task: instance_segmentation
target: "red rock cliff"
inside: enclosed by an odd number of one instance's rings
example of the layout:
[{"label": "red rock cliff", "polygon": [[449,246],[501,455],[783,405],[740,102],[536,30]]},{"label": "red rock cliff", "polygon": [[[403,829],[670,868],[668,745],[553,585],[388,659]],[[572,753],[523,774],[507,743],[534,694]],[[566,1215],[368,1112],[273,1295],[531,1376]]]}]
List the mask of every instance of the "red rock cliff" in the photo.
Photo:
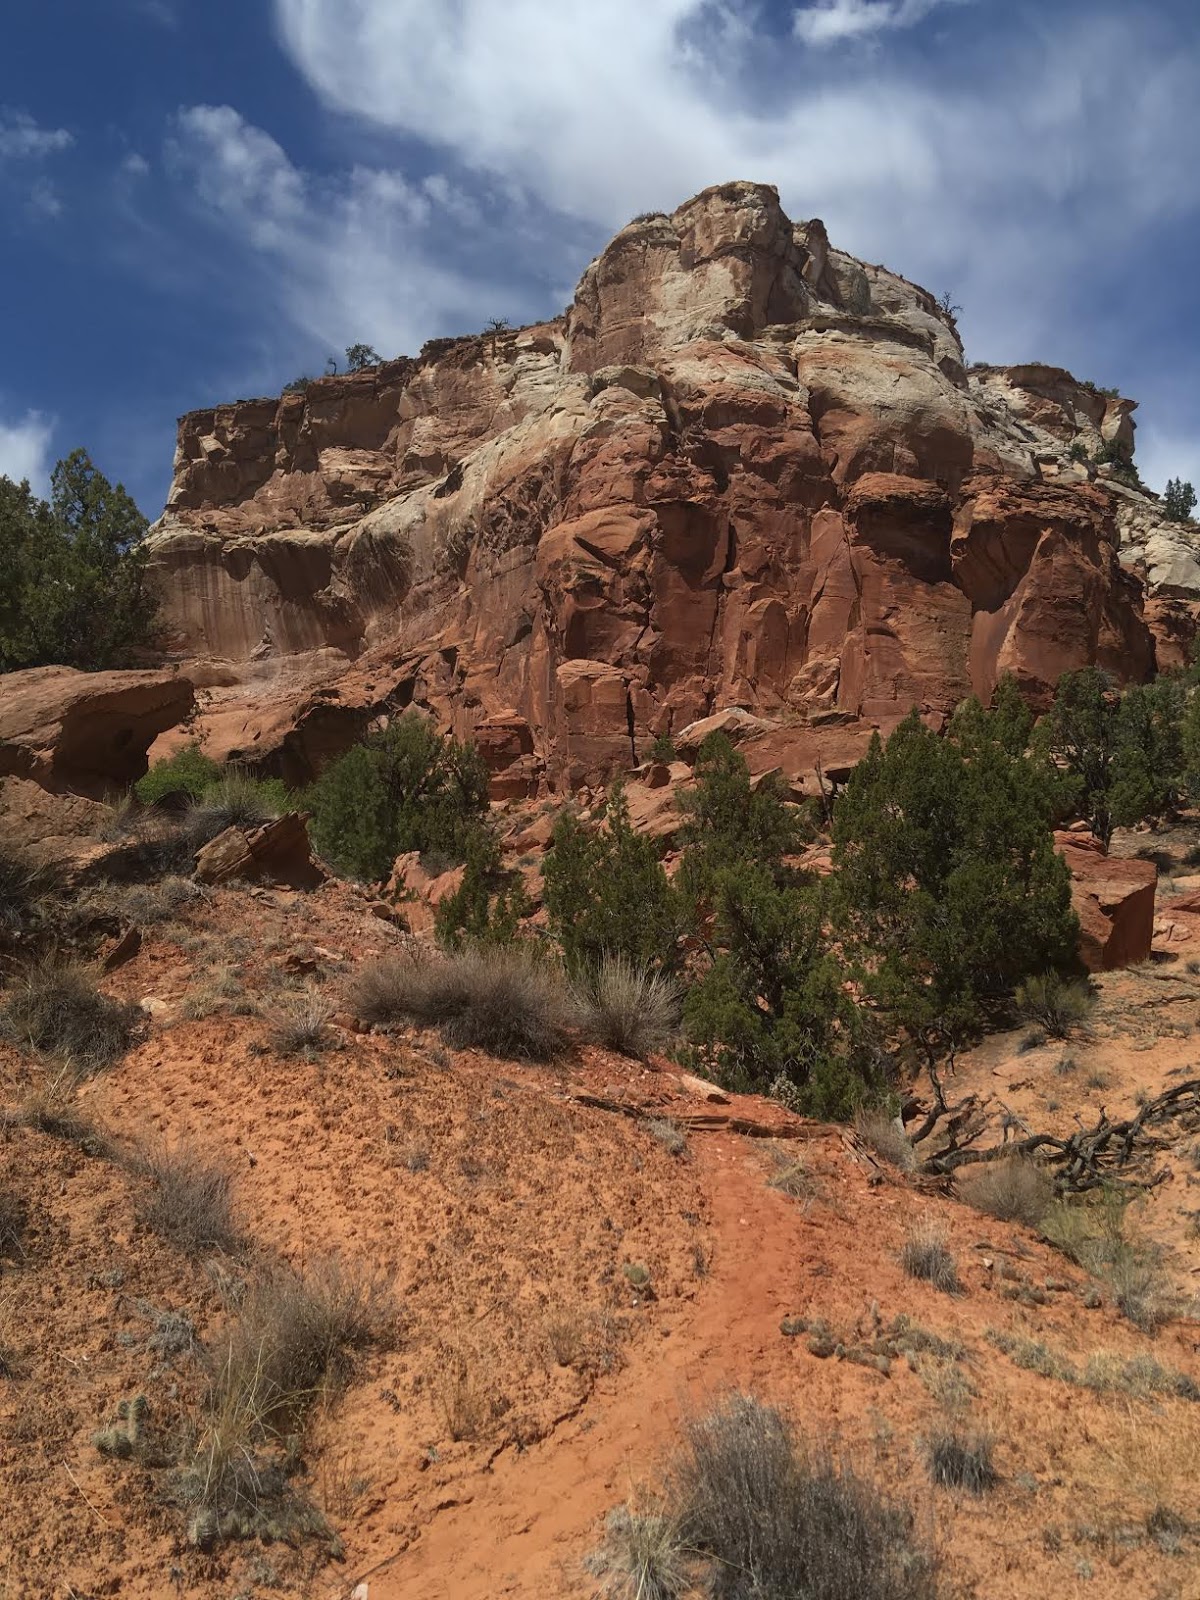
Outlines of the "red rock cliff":
[{"label": "red rock cliff", "polygon": [[874,726],[888,728],[914,705],[935,721],[1009,670],[1041,701],[1063,670],[1098,661],[1126,680],[1146,677],[1156,660],[1139,582],[1119,563],[1115,489],[1068,455],[1071,443],[1132,438],[1131,409],[1048,367],[966,370],[953,321],[925,290],[831,248],[821,222],[791,223],[772,188],[739,182],[707,190],[672,213],[630,224],[586,271],[565,317],[540,326],[427,346],[420,358],[311,384],[304,393],[191,414],[181,420],[174,487],[154,540],[156,573],[178,652],[195,681],[211,685],[203,724],[217,753],[239,752],[300,780],[378,715],[415,703],[482,741],[503,792],[589,781],[643,753],[654,735],[734,705],[753,711],[762,725],[747,740],[752,763],[806,771],[816,759],[850,759]]}]

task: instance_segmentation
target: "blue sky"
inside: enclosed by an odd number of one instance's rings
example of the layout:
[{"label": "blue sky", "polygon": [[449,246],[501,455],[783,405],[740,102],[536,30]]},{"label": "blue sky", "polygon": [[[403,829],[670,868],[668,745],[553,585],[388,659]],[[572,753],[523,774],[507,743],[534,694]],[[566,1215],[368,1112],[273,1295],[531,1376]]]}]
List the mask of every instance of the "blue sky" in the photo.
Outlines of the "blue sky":
[{"label": "blue sky", "polygon": [[0,470],[43,486],[53,460],[80,444],[155,517],[168,487],[176,415],[221,400],[271,392],[359,338],[390,356],[502,315],[515,323],[561,310],[588,260],[636,211],[672,207],[704,185],[736,177],[776,183],[793,217],[823,216],[835,243],[954,296],[969,359],[1049,361],[1140,399],[1138,461],[1153,487],[1178,471],[1200,483],[1200,299],[1194,286],[1200,234],[1200,6],[1189,0],[384,0],[36,0],[6,17],[0,59]]}]

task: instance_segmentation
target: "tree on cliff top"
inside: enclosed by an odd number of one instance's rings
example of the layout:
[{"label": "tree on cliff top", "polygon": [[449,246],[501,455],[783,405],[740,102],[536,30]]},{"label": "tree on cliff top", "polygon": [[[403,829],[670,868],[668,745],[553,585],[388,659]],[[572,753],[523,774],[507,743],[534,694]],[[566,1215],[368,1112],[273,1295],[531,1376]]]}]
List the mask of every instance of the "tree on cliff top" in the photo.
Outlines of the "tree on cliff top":
[{"label": "tree on cliff top", "polygon": [[83,450],[77,450],[55,466],[49,503],[36,497],[27,485],[0,476],[0,672],[56,663],[93,671],[125,663],[131,652],[152,642],[156,607],[146,583],[145,519],[121,484],[112,486]]}]

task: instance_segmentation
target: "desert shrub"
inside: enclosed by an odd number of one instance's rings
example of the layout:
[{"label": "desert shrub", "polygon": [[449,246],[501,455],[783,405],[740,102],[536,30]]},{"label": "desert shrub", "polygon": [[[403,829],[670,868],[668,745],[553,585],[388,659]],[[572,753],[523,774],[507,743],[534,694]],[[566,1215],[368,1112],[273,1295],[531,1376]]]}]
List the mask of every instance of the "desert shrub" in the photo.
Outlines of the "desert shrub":
[{"label": "desert shrub", "polygon": [[46,1135],[74,1145],[88,1155],[99,1158],[112,1155],[114,1150],[110,1140],[100,1127],[80,1111],[73,1100],[77,1082],[69,1071],[34,1089],[14,1112],[6,1114],[4,1120],[14,1122]]},{"label": "desert shrub", "polygon": [[855,1118],[855,1130],[871,1150],[902,1171],[911,1171],[917,1162],[914,1148],[898,1119],[879,1107],[861,1109]]},{"label": "desert shrub", "polygon": [[313,1056],[329,1048],[330,1037],[327,1025],[332,1013],[332,1006],[321,996],[313,992],[288,997],[278,1005],[269,1033],[270,1044],[279,1054]]},{"label": "desert shrub", "polygon": [[603,1546],[586,1562],[589,1570],[603,1581],[604,1593],[614,1600],[681,1600],[691,1587],[690,1562],[677,1516],[662,1508],[638,1509],[624,1505],[608,1515]]},{"label": "desert shrub", "polygon": [[1131,685],[1121,695],[1109,676],[1097,667],[1062,675],[1051,710],[1038,729],[1037,743],[1061,770],[1059,809],[1085,818],[1094,834],[1107,846],[1114,828],[1164,814],[1178,804],[1184,781],[1185,757],[1183,728],[1188,688],[1183,674],[1162,674],[1148,685]]},{"label": "desert shrub", "polygon": [[1024,754],[1031,720],[1014,688],[1002,686],[991,713],[968,701],[944,738],[925,728],[914,711],[883,744],[876,736],[836,803],[833,823],[835,916],[845,948],[859,963],[864,983],[894,1019],[921,1037],[931,1028],[953,1038],[978,1028],[987,1001],[1004,994],[1029,973],[1067,965],[1073,960],[1079,926],[1071,906],[1069,871],[1055,849],[1051,824],[1055,790],[1047,765]]},{"label": "desert shrub", "polygon": [[304,1275],[281,1265],[250,1286],[239,1313],[209,1357],[204,1423],[191,1458],[179,1476],[175,1496],[190,1514],[189,1538],[203,1547],[225,1538],[262,1534],[279,1538],[283,1527],[292,1534],[329,1534],[323,1518],[289,1490],[288,1475],[296,1467],[299,1436],[315,1402],[345,1381],[354,1354],[372,1345],[389,1345],[395,1333],[396,1313],[388,1281],[331,1259],[313,1264]]},{"label": "desert shrub", "polygon": [[221,766],[202,753],[198,744],[189,744],[171,756],[155,762],[148,771],[134,786],[134,794],[143,805],[152,805],[169,795],[186,795],[197,802],[207,789],[221,780]]},{"label": "desert shrub", "polygon": [[606,957],[623,957],[638,967],[669,970],[676,965],[683,912],[679,898],[665,875],[656,845],[633,831],[622,784],[615,783],[609,793],[600,821],[592,824],[567,811],[558,819],[544,867],[544,899],[551,930],[561,945],[569,970],[574,974],[597,968]]},{"label": "desert shrub", "polygon": [[1031,975],[1016,987],[1015,998],[1017,1009],[1026,1020],[1038,1024],[1045,1035],[1057,1039],[1065,1039],[1073,1028],[1086,1021],[1095,1004],[1095,996],[1088,982],[1082,979],[1067,979],[1057,972]]},{"label": "desert shrub", "polygon": [[0,1010],[0,1033],[19,1045],[64,1058],[77,1073],[86,1074],[103,1069],[119,1059],[131,1045],[144,1014],[136,1004],[117,1001],[101,993],[86,970],[75,964],[47,961],[32,968],[16,981]]},{"label": "desert shrub", "polygon": [[824,893],[820,884],[780,883],[768,866],[746,865],[721,870],[715,878],[716,912],[712,941],[718,952],[710,967],[689,987],[684,1006],[685,1030],[699,1065],[734,1090],[760,1090],[784,1078],[796,1089],[795,1110],[839,1120],[852,1116],[863,1099],[879,1085],[866,1027],[867,1019],[846,991],[843,970],[827,949]]},{"label": "desert shrub", "polygon": [[1115,1305],[1132,1322],[1146,1333],[1154,1333],[1173,1314],[1169,1284],[1158,1248],[1130,1234],[1127,1223],[1128,1197],[1115,1189],[1106,1188],[1079,1199],[1063,1199],[1050,1206],[1042,1219],[1041,1232],[1047,1241],[1108,1287]]},{"label": "desert shrub", "polygon": [[441,899],[435,910],[435,931],[439,944],[450,950],[458,950],[468,945],[507,944],[516,937],[522,921],[532,909],[519,873],[503,868],[497,841],[489,829],[479,828],[465,842],[465,868],[459,889]]},{"label": "desert shrub", "polygon": [[1015,1158],[964,1169],[959,1178],[959,1190],[966,1202],[977,1210],[1006,1222],[1019,1222],[1031,1227],[1038,1227],[1054,1199],[1054,1184],[1049,1175],[1032,1161]]},{"label": "desert shrub", "polygon": [[137,648],[154,642],[156,604],[146,580],[146,520],[121,485],[110,485],[83,450],[77,450],[54,467],[49,503],[35,497],[26,482],[19,484],[0,476],[0,673],[53,663],[93,670],[122,665]]},{"label": "desert shrub", "polygon": [[467,842],[479,828],[488,806],[488,773],[475,748],[441,735],[425,718],[411,713],[392,723],[385,731],[372,735],[330,765],[305,796],[313,841],[320,854],[340,871],[367,882],[386,879],[398,855],[411,851],[433,852],[452,862],[465,860]]},{"label": "desert shrub", "polygon": [[251,830],[279,817],[287,808],[289,797],[285,786],[277,779],[260,780],[234,767],[223,771],[215,781],[206,785],[198,801],[187,809],[185,828],[195,844],[206,843],[231,826]]},{"label": "desert shrub", "polygon": [[42,927],[48,920],[51,898],[56,887],[56,876],[50,869],[36,864],[19,851],[7,846],[0,846],[0,941],[20,938]]},{"label": "desert shrub", "polygon": [[656,735],[651,745],[649,753],[649,759],[657,763],[669,764],[677,760],[677,751],[673,740],[669,732],[663,731]]},{"label": "desert shrub", "polygon": [[669,1503],[678,1508],[685,1544],[706,1561],[708,1590],[720,1600],[896,1600],[925,1600],[937,1593],[932,1559],[913,1540],[911,1513],[883,1498],[872,1485],[821,1453],[805,1454],[781,1412],[752,1398],[736,1394],[685,1425],[684,1445],[671,1473]]},{"label": "desert shrub", "polygon": [[993,1443],[989,1435],[965,1432],[957,1427],[937,1432],[928,1442],[927,1450],[929,1470],[934,1482],[941,1486],[964,1489],[971,1493],[979,1495],[994,1487],[998,1481],[993,1459]]},{"label": "desert shrub", "polygon": [[1164,516],[1168,520],[1176,522],[1190,522],[1197,503],[1196,493],[1192,484],[1187,481],[1174,478],[1167,482],[1162,502]]},{"label": "desert shrub", "polygon": [[231,1199],[231,1174],[226,1166],[213,1162],[187,1144],[145,1155],[140,1163],[150,1189],[136,1208],[141,1223],[188,1256],[197,1256],[209,1250],[237,1253],[243,1239],[236,1224]]},{"label": "desert shrub", "polygon": [[678,985],[667,976],[637,966],[623,955],[605,956],[595,970],[585,973],[576,986],[585,1031],[600,1043],[623,1054],[641,1059],[651,1051],[665,1048],[674,1035],[679,1020],[680,1000]]},{"label": "desert shrub", "polygon": [[351,982],[346,1000],[362,1022],[382,1024],[410,1020],[439,1026],[446,1043],[458,1048],[477,1047],[502,1056],[546,1061],[560,1052],[577,1014],[568,988],[559,970],[529,947],[519,945],[471,948],[447,956],[427,957],[411,954],[367,964]]},{"label": "desert shrub", "polygon": [[947,1246],[944,1232],[935,1223],[919,1222],[909,1228],[901,1253],[901,1263],[908,1276],[928,1282],[944,1293],[957,1294],[960,1288],[954,1256]]},{"label": "desert shrub", "polygon": [[27,1208],[22,1198],[11,1190],[0,1190],[0,1259],[17,1259],[24,1253],[22,1243],[27,1223]]}]

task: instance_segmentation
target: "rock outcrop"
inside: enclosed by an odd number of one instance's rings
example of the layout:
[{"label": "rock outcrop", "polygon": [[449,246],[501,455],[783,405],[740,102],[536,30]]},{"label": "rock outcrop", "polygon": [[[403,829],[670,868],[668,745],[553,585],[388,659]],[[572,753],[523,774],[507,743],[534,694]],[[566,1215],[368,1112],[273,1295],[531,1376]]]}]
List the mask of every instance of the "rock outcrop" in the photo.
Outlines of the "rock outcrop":
[{"label": "rock outcrop", "polygon": [[1153,861],[1107,856],[1101,843],[1090,834],[1066,831],[1055,835],[1056,844],[1072,874],[1072,902],[1080,921],[1080,956],[1089,972],[1105,971],[1132,966],[1149,958],[1154,936],[1157,869]]},{"label": "rock outcrop", "polygon": [[195,707],[194,687],[189,678],[173,670],[87,673],[64,667],[44,667],[4,675],[0,704],[0,778],[11,776],[32,780],[45,789],[101,796],[134,781],[147,771],[147,750],[163,731],[180,725]]},{"label": "rock outcrop", "polygon": [[[178,656],[205,691],[200,726],[210,746],[301,782],[372,723],[413,705],[481,741],[498,796],[580,785],[642,759],[655,735],[737,708],[763,724],[743,745],[751,764],[802,778],[817,764],[851,764],[874,728],[888,729],[914,705],[935,726],[971,691],[985,696],[1008,670],[1043,705],[1061,671],[1097,661],[1128,681],[1154,670],[1157,646],[1144,609],[1145,574],[1122,567],[1117,511],[1132,498],[1081,456],[1133,442],[1132,404],[1043,366],[967,370],[953,319],[924,289],[832,248],[820,221],[790,222],[771,187],[738,182],[707,190],[672,213],[630,223],[586,271],[567,314],[551,323],[426,346],[419,358],[310,384],[303,393],[198,412],[181,419],[174,488],[153,542],[156,577]],[[1189,618],[1167,612],[1162,632],[1178,650]]]}]

